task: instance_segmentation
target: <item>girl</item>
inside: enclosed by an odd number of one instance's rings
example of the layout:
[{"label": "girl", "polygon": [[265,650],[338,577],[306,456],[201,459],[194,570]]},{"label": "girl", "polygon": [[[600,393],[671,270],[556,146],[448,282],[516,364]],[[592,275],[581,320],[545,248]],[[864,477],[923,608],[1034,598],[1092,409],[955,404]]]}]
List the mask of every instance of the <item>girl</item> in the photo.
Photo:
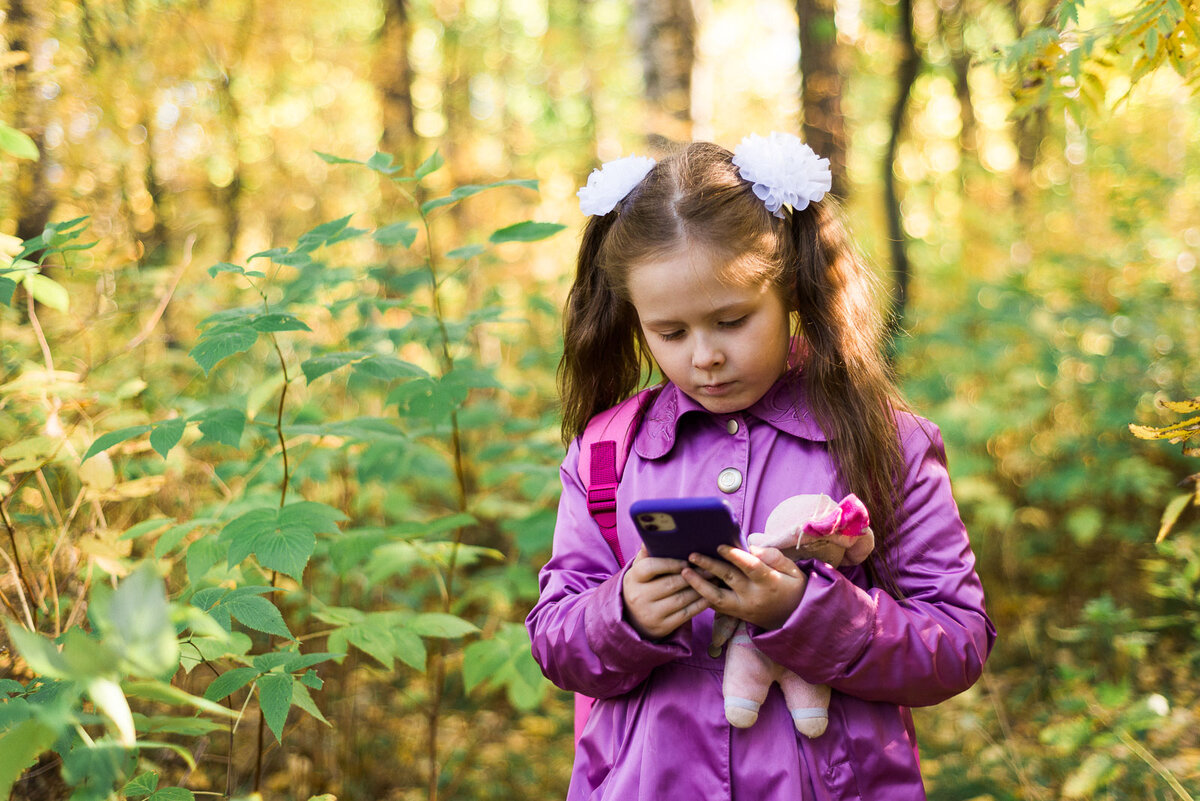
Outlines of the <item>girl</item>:
[{"label": "girl", "polygon": [[[540,598],[527,620],[534,656],[555,685],[598,698],[578,744],[568,799],[925,799],[909,706],[932,705],[965,690],[978,679],[994,639],[968,540],[951,493],[940,435],[935,426],[905,411],[879,353],[881,324],[871,274],[856,256],[827,199],[828,165],[792,135],[750,136],[732,153],[711,144],[695,143],[660,163],[634,157],[606,164],[579,193],[587,221],[566,313],[564,354],[560,367],[567,453],[552,557],[540,573]],[[744,532],[762,531],[767,515],[784,497],[819,492],[836,497],[856,493],[870,511],[878,545],[867,564],[838,570],[817,561],[794,563],[774,549],[721,549],[722,561],[695,555],[687,562],[647,557],[625,510],[636,499],[721,494]],[[752,728],[731,728],[723,714],[722,659],[708,655],[714,610],[744,620],[759,651],[808,681],[833,688],[827,733],[814,739],[798,736],[779,689],[773,686]],[[632,394],[651,361],[666,379],[634,436],[617,495],[620,552],[638,555],[622,568],[589,515],[579,473],[579,436],[592,416]]]}]

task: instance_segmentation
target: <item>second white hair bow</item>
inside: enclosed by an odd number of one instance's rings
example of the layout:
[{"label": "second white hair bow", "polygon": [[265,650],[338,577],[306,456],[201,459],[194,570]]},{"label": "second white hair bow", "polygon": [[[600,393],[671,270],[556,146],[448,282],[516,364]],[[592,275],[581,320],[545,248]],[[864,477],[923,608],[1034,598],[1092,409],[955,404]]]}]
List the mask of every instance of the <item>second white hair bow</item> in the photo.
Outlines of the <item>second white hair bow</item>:
[{"label": "second white hair bow", "polygon": [[745,138],[735,149],[732,161],[739,169],[739,176],[752,183],[755,194],[776,217],[783,218],[781,207],[786,204],[794,210],[804,210],[810,203],[819,201],[831,190],[832,178],[828,159],[819,157],[811,148],[794,135],[772,131],[766,138],[753,133]]}]

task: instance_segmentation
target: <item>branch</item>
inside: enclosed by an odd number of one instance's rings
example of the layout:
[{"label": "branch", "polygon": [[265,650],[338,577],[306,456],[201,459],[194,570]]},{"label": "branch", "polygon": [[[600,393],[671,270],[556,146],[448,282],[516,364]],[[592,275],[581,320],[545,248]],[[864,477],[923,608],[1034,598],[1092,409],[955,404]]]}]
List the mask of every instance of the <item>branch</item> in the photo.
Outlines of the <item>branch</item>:
[{"label": "branch", "polygon": [[192,249],[196,239],[196,234],[190,234],[184,245],[184,255],[180,264],[176,269],[171,282],[161,298],[157,307],[142,329],[128,344],[126,351],[131,351],[141,345],[150,334],[161,318],[174,294],[187,267],[192,263]]}]

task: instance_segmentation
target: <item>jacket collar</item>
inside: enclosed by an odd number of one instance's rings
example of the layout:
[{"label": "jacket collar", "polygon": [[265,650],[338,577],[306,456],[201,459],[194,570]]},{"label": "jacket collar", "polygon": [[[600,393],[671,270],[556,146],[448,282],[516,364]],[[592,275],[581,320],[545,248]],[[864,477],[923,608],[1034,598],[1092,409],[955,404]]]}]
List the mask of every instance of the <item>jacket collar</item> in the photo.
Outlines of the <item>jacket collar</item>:
[{"label": "jacket collar", "polygon": [[[634,448],[642,458],[651,459],[661,458],[670,452],[674,446],[680,422],[687,415],[705,415],[723,420],[734,415],[713,415],[672,383],[668,381],[649,407],[634,439]],[[813,417],[807,405],[799,371],[792,371],[781,377],[763,397],[739,414],[748,414],[790,435],[814,441],[827,441],[827,437]]]}]

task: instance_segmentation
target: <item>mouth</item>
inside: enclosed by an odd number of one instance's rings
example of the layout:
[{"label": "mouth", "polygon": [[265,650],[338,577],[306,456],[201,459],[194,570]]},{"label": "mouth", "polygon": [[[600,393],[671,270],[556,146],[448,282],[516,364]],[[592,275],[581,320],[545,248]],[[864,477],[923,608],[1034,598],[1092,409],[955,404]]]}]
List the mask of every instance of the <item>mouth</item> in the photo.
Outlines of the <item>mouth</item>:
[{"label": "mouth", "polygon": [[699,388],[700,393],[707,396],[714,397],[725,395],[732,391],[736,383],[732,381],[701,385]]}]

